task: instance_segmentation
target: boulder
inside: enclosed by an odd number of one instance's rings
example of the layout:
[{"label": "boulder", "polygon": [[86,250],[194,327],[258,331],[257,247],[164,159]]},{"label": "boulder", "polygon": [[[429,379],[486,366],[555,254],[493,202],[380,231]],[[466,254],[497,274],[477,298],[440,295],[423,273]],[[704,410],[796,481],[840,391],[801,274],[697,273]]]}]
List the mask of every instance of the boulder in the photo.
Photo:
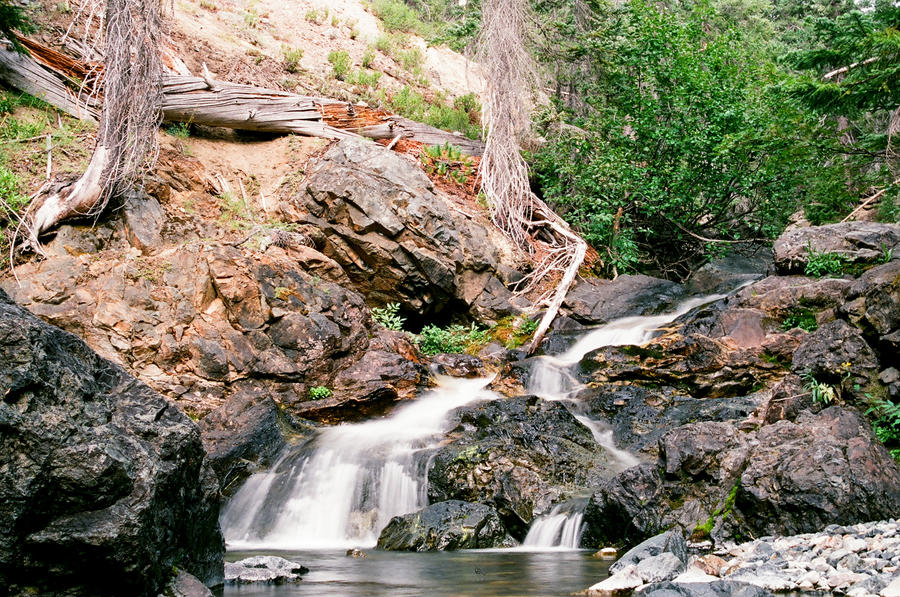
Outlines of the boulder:
[{"label": "boulder", "polygon": [[852,411],[835,406],[816,414],[804,413],[794,423],[783,421],[762,428],[755,436],[756,445],[741,476],[734,503],[733,525],[725,533],[744,536],[785,535],[819,531],[829,524],[852,524],[894,517],[900,510],[900,469],[881,443],[873,437],[871,425]]},{"label": "boulder", "polygon": [[245,584],[254,583],[278,585],[302,581],[302,575],[308,573],[309,569],[299,563],[275,556],[264,555],[250,557],[234,562],[226,562],[224,570],[226,584]]},{"label": "boulder", "polygon": [[165,213],[156,198],[138,191],[126,192],[123,203],[122,216],[126,238],[131,245],[144,253],[149,253],[161,246],[162,238],[162,231],[165,220]]},{"label": "boulder", "polygon": [[638,572],[645,583],[657,583],[673,579],[685,570],[685,562],[672,553],[666,552],[642,560],[636,565]]},{"label": "boulder", "polygon": [[584,593],[587,597],[628,597],[632,595],[633,591],[644,584],[643,580],[638,571],[636,565],[629,565],[619,571],[606,579],[588,588]]},{"label": "boulder", "polygon": [[496,319],[520,312],[528,306],[527,301],[512,294],[505,286],[522,278],[515,268],[523,259],[490,223],[486,213],[465,214],[461,212],[450,197],[436,188],[420,168],[404,156],[375,144],[347,139],[334,145],[308,169],[309,174],[305,186],[286,215],[290,219],[315,224],[324,234],[323,252],[342,266],[358,292],[362,293],[370,304],[401,303],[404,311],[425,315],[460,312],[483,319]]},{"label": "boulder", "polygon": [[753,432],[741,432],[731,423],[704,422],[685,425],[665,433],[659,441],[659,456],[656,463],[647,463],[628,469],[602,485],[591,499],[585,512],[586,529],[583,540],[586,544],[635,543],[673,526],[702,539],[710,535],[717,541],[735,540],[746,536],[781,535],[816,531],[830,523],[850,524],[891,517],[900,507],[900,469],[872,434],[871,426],[850,410],[832,406],[818,413],[801,412],[794,423],[784,419]]},{"label": "boulder", "polygon": [[874,263],[883,258],[890,252],[897,256],[900,246],[900,225],[869,222],[845,222],[829,225],[790,229],[774,242],[774,260],[777,271],[783,274],[802,273],[808,261],[810,250],[822,253],[840,253],[849,263]]},{"label": "boulder", "polygon": [[622,275],[613,280],[590,278],[579,280],[566,295],[563,312],[576,321],[583,324],[596,325],[629,316],[656,314],[670,310],[684,297],[684,288],[677,283],[644,275]]},{"label": "boulder", "polygon": [[42,322],[0,293],[0,520],[0,584],[15,594],[118,595],[156,595],[169,580],[174,566],[211,585],[222,583],[224,544],[218,523],[219,495],[215,474],[207,462],[197,427],[183,412],[117,366],[99,357],[80,339]]},{"label": "boulder", "polygon": [[613,474],[616,467],[616,459],[596,443],[590,431],[559,402],[546,401],[533,395],[485,402],[457,409],[451,416],[457,423],[448,433],[446,443],[435,451],[428,474],[429,501],[461,500],[488,504],[497,510],[505,526],[517,540],[523,539],[534,517],[548,512],[554,504],[580,491],[585,492]]},{"label": "boulder", "polygon": [[241,392],[228,398],[224,405],[203,418],[199,423],[202,432],[204,446],[209,456],[210,463],[217,474],[223,490],[238,483],[261,468],[269,465],[286,444],[279,420],[279,409],[270,396],[254,392]]},{"label": "boulder", "polygon": [[895,338],[900,330],[900,261],[894,260],[888,263],[874,267],[859,277],[853,284],[848,294],[846,304],[842,306],[842,311],[854,325],[860,327],[865,335],[875,344],[881,344],[885,361],[896,366],[900,366],[900,360],[897,356],[897,343]]},{"label": "boulder", "polygon": [[394,517],[382,531],[378,540],[378,548],[395,551],[414,551],[418,552],[505,547],[516,546],[516,541],[506,532],[495,510],[486,505],[469,503],[457,500],[450,500],[430,505],[416,513]]},{"label": "boulder", "polygon": [[688,558],[686,543],[682,534],[676,530],[671,530],[655,536],[642,542],[621,556],[610,568],[610,573],[615,573],[631,565],[637,565],[646,560],[665,554],[672,554],[681,564],[679,572],[683,570]]},{"label": "boulder", "polygon": [[791,368],[795,373],[810,375],[820,382],[840,383],[845,376],[851,376],[857,384],[865,384],[879,372],[879,362],[876,353],[867,343],[858,329],[843,320],[836,320],[822,326],[814,332],[808,335],[797,349],[792,359]]}]

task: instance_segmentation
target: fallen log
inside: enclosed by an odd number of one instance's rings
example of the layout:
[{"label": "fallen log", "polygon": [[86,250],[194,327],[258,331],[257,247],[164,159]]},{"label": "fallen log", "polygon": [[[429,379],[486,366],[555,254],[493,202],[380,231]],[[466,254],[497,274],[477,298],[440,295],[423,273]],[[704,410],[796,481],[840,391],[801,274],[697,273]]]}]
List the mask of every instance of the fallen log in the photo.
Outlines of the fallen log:
[{"label": "fallen log", "polygon": [[[99,102],[90,94],[90,90],[81,90],[81,81],[77,81],[63,71],[54,69],[37,60],[32,56],[14,51],[9,41],[0,39],[0,78],[11,86],[49,103],[63,112],[81,120],[96,122],[99,118],[100,108]],[[25,46],[30,48],[33,42]],[[23,43],[28,40],[22,39]],[[72,88],[77,86],[78,90]]]}]

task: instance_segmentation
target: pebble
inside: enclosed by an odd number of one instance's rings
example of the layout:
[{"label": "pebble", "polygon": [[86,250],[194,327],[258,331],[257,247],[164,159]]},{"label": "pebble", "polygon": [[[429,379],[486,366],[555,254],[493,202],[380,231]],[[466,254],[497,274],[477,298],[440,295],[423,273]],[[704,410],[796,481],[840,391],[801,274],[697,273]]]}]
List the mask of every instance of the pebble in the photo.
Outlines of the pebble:
[{"label": "pebble", "polygon": [[[708,583],[719,579],[748,583],[773,592],[822,591],[853,597],[900,597],[900,522],[892,520],[853,525],[829,525],[823,532],[784,537],[766,537],[718,551],[716,555],[709,554],[696,557],[688,563],[687,570],[674,579],[674,583]],[[644,585],[655,578],[640,574],[642,559],[637,566],[627,566],[628,574],[616,575],[592,587],[590,595],[614,595],[625,586],[632,587],[643,576]]]}]

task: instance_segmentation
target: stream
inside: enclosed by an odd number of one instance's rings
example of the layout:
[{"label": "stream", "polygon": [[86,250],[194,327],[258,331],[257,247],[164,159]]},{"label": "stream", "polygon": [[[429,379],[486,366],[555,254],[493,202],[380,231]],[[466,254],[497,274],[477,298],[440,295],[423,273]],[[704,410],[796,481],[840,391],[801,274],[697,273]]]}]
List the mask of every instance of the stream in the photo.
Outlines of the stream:
[{"label": "stream", "polygon": [[[501,550],[477,550],[436,553],[405,553],[374,550],[379,533],[392,517],[419,510],[427,505],[428,454],[441,441],[449,413],[458,407],[501,397],[486,388],[491,380],[440,377],[436,388],[394,411],[390,416],[357,424],[342,424],[321,431],[310,443],[287,449],[269,471],[252,475],[224,508],[221,519],[230,561],[262,553],[281,556],[304,564],[311,570],[299,584],[282,586],[226,586],[225,596],[290,595],[566,595],[585,588],[605,576],[609,563],[592,558],[589,551],[579,549],[584,509],[590,496],[579,496],[556,505],[547,515],[535,518],[521,547]],[[699,306],[720,299],[724,294],[687,299],[676,311],[657,316],[624,318],[589,331],[562,355],[541,357],[533,370],[527,391],[548,400],[561,401],[591,432],[598,445],[613,456],[619,471],[639,463],[636,456],[617,449],[604,422],[590,419],[569,399],[580,387],[570,371],[588,352],[604,346],[645,343],[657,329]],[[347,558],[347,548],[366,548],[368,558]]]}]

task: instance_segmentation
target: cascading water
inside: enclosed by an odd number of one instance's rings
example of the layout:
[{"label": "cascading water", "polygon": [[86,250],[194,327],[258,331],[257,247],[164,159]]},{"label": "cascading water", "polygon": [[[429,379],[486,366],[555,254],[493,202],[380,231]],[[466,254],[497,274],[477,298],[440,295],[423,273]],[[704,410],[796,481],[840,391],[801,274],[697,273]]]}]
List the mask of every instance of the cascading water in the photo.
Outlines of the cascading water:
[{"label": "cascading water", "polygon": [[380,531],[392,517],[415,511],[428,504],[425,484],[428,450],[442,431],[446,416],[454,409],[473,402],[499,398],[496,394],[485,389],[490,379],[458,379],[438,378],[439,387],[384,419],[332,427],[319,433],[311,447],[286,452],[270,471],[251,476],[229,503],[222,516],[222,527],[229,547],[292,549],[362,547],[375,545]]},{"label": "cascading water", "polygon": [[[690,299],[681,304],[676,311],[656,316],[641,316],[618,319],[595,329],[580,339],[565,352],[559,355],[541,357],[532,370],[527,391],[546,400],[567,401],[582,386],[571,373],[570,368],[581,361],[587,353],[606,346],[639,345],[649,341],[661,326],[671,322],[701,305],[723,298],[728,295],[713,295]],[[578,549],[583,528],[582,522],[587,499],[558,505],[548,514],[534,520],[522,545],[523,549]],[[595,440],[617,459],[620,469],[624,470],[641,462],[633,455],[615,447],[611,430],[572,407],[574,416],[590,430]]]}]

